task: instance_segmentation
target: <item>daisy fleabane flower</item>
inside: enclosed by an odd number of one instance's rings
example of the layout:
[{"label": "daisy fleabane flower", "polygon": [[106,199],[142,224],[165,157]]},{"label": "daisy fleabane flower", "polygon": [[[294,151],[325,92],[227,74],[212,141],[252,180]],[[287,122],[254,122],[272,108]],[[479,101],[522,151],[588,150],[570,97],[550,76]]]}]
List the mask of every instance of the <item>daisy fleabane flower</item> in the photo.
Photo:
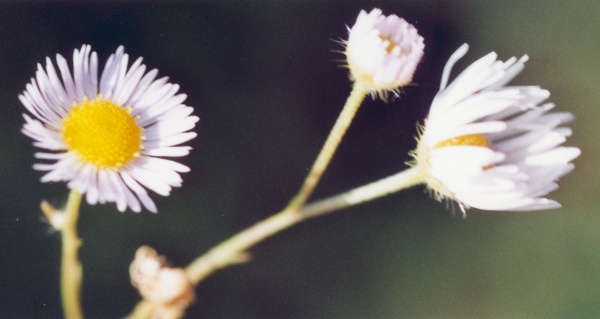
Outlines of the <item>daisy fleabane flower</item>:
[{"label": "daisy fleabane flower", "polygon": [[345,53],[352,80],[365,86],[373,96],[378,95],[385,99],[389,90],[396,95],[400,87],[404,86],[410,83],[417,66],[424,54],[424,40],[418,33],[416,28],[404,20],[395,15],[385,16],[380,9],[374,9],[369,13],[361,11],[353,27],[349,29],[349,37],[346,43]]},{"label": "daisy fleabane flower", "polygon": [[115,202],[119,211],[123,212],[128,208],[136,212],[141,211],[141,206],[152,212],[158,211],[146,188],[166,197],[173,187],[181,187],[182,180],[179,173],[189,172],[189,167],[162,157],[180,157],[188,154],[192,147],[179,145],[195,137],[197,133],[191,132],[199,118],[191,115],[193,108],[182,104],[186,98],[186,94],[177,94],[179,85],[168,83],[168,77],[157,79],[157,69],[148,72],[140,57],[128,68],[129,57],[122,46],[109,57],[99,79],[98,74],[98,58],[89,45],[83,45],[80,50],[74,50],[72,74],[65,59],[60,55],[55,56],[60,76],[50,58],[46,58],[46,69],[39,64],[36,77],[32,79],[19,99],[32,116],[24,114],[25,122],[22,132],[35,140],[34,145],[46,151],[35,153],[35,158],[51,162],[34,164],[34,169],[48,172],[41,178],[42,182],[67,182],[68,187],[84,194],[89,204]]},{"label": "daisy fleabane flower", "polygon": [[578,148],[561,146],[572,131],[563,125],[573,119],[573,115],[565,112],[550,112],[554,104],[544,102],[549,96],[549,92],[537,86],[505,86],[523,69],[528,57],[512,58],[504,62],[498,60],[495,53],[490,53],[470,65],[448,85],[449,74],[455,62],[466,54],[468,47],[465,43],[451,56],[444,69],[440,90],[434,99],[418,140],[418,145],[414,153],[416,167],[420,170],[429,189],[433,191],[438,199],[448,198],[457,201],[462,209],[472,207],[484,210],[505,211],[524,211],[560,208],[560,203],[543,197],[558,188],[556,181],[575,167],[569,162],[581,154]]}]

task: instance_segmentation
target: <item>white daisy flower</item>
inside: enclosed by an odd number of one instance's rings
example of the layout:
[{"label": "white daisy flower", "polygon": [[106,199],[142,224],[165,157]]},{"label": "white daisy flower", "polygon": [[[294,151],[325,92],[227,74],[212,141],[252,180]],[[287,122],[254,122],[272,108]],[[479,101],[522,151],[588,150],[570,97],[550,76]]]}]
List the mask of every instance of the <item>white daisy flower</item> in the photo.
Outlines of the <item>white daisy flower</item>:
[{"label": "white daisy flower", "polygon": [[385,99],[389,90],[396,94],[399,88],[410,83],[417,66],[423,56],[424,48],[424,41],[415,28],[403,19],[395,15],[383,16],[381,9],[374,9],[369,13],[361,11],[354,26],[349,29],[349,37],[346,43],[346,53],[348,66],[351,72],[351,77],[353,81],[363,84],[372,95],[378,94]]},{"label": "white daisy flower", "polygon": [[35,158],[52,162],[34,164],[34,169],[48,172],[41,178],[42,182],[68,181],[68,187],[86,195],[88,204],[115,202],[121,213],[128,208],[138,213],[142,205],[152,213],[158,210],[145,189],[167,196],[173,187],[181,187],[180,173],[189,171],[189,167],[161,157],[178,157],[187,155],[192,147],[179,145],[197,136],[192,130],[199,118],[191,115],[193,108],[182,104],[186,98],[186,94],[177,94],[179,85],[168,83],[168,77],[157,79],[157,69],[148,72],[140,57],[128,68],[129,57],[122,46],[109,58],[99,79],[97,54],[86,44],[79,50],[74,50],[72,74],[67,63],[61,55],[57,55],[56,63],[60,72],[59,76],[50,58],[46,58],[46,70],[39,63],[36,74],[19,98],[32,116],[24,114],[25,122],[22,132],[35,140],[34,145],[47,151],[36,153]]},{"label": "white daisy flower", "polygon": [[542,197],[558,188],[556,181],[575,167],[569,162],[581,154],[578,148],[560,146],[571,133],[571,129],[561,126],[574,118],[570,113],[549,112],[555,105],[550,103],[539,104],[549,98],[549,92],[536,86],[504,86],[523,70],[527,55],[517,60],[513,57],[505,62],[498,61],[496,54],[492,52],[472,64],[447,86],[450,71],[455,62],[466,54],[468,47],[465,43],[451,56],[444,69],[440,91],[433,100],[430,112],[423,127],[414,156],[417,167],[422,171],[427,185],[436,195],[438,199],[447,198],[456,200],[462,209],[472,207],[485,210],[522,211],[549,209],[560,207],[560,203]]}]

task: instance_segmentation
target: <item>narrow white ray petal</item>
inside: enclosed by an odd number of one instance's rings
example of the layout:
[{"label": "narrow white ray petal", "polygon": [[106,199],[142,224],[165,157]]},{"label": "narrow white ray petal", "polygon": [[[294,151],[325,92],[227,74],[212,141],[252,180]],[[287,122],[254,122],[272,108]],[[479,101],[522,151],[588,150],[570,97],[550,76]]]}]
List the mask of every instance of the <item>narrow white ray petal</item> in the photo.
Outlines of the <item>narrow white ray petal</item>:
[{"label": "narrow white ray petal", "polygon": [[140,97],[140,98],[136,103],[136,107],[147,108],[152,106],[156,104],[160,99],[164,97],[169,90],[174,86],[166,81],[168,81],[168,77],[163,77],[152,82],[146,91],[144,95]]},{"label": "narrow white ray petal", "polygon": [[537,154],[533,156],[528,157],[525,161],[528,165],[551,165],[557,163],[563,163],[568,162],[574,159],[579,156],[581,152],[578,148],[572,147],[560,147],[546,152]]},{"label": "narrow white ray petal", "polygon": [[144,134],[148,140],[154,139],[158,139],[172,135],[177,134],[188,131],[194,128],[198,120],[198,117],[188,117],[188,118],[177,120],[163,120],[154,124],[149,127],[145,128]]},{"label": "narrow white ray petal", "polygon": [[167,184],[162,182],[158,182],[147,176],[147,172],[141,171],[139,168],[133,167],[124,171],[129,174],[138,182],[147,188],[155,192],[160,195],[164,196],[168,196],[172,188]]},{"label": "narrow white ray petal", "polygon": [[72,76],[67,63],[66,59],[61,56],[62,55],[57,54],[56,57],[57,64],[61,73],[61,76],[67,96],[68,101],[73,101],[73,102],[77,100],[75,86]]},{"label": "narrow white ray petal", "polygon": [[37,83],[33,80],[32,83],[26,86],[27,91],[25,96],[31,98],[33,105],[35,105],[39,112],[43,117],[47,123],[56,123],[60,121],[60,119],[52,108],[52,106],[48,105],[42,96],[40,92],[38,87],[33,85]]},{"label": "narrow white ray petal", "polygon": [[[122,188],[125,196],[126,206],[130,208],[132,211],[137,213],[141,212],[141,207],[140,202],[137,197],[133,194],[131,190],[127,185],[125,182],[124,184],[122,180],[119,175],[119,181],[122,185]],[[124,209],[123,211],[120,212],[124,212]]]},{"label": "narrow white ray petal", "polygon": [[73,76],[75,87],[76,100],[80,103],[83,101],[83,97],[85,97],[85,93],[84,89],[85,83],[83,72],[83,56],[85,48],[85,44],[81,49],[81,51],[77,50],[74,51],[73,60]]},{"label": "narrow white ray petal", "polygon": [[86,200],[89,205],[96,205],[98,202],[98,192],[96,187],[93,187],[89,189],[88,190],[85,194],[85,196]]},{"label": "narrow white ray petal", "polygon": [[135,90],[146,69],[145,65],[141,64],[143,58],[139,58],[132,66],[128,72],[124,80],[124,86],[115,98],[118,103],[125,105],[129,105],[130,98],[132,94]]},{"label": "narrow white ray petal", "polygon": [[148,211],[155,213],[157,213],[157,209],[154,203],[148,195],[144,188],[140,186],[130,174],[122,170],[121,176],[126,185],[136,194],[141,202]]},{"label": "narrow white ray petal", "polygon": [[517,62],[513,64],[511,63],[510,67],[506,68],[506,72],[502,78],[502,79],[489,86],[486,90],[494,90],[501,87],[505,86],[507,84],[523,70],[525,62],[527,62],[529,58],[527,55],[522,56]]},{"label": "narrow white ray petal", "polygon": [[473,198],[465,196],[461,199],[464,203],[472,207],[485,210],[499,211],[522,210],[523,207],[528,207],[536,202],[533,198],[525,197],[516,197],[505,199],[507,198],[500,199],[488,196],[481,196],[477,198]]},{"label": "narrow white ray petal", "polygon": [[190,168],[184,165],[174,161],[156,157],[149,157],[148,156],[147,161],[153,163],[154,165],[158,165],[163,166],[167,168],[176,172],[181,172],[181,173],[190,171]]},{"label": "narrow white ray petal", "polygon": [[[146,74],[142,77],[128,101],[128,105],[132,106],[135,110],[139,109],[137,103],[141,96],[146,93],[147,89],[156,77],[158,73],[158,69],[153,69]],[[133,114],[137,116],[137,113]]]},{"label": "narrow white ray petal", "polygon": [[56,105],[62,109],[58,112],[63,116],[67,113],[68,109],[65,107],[73,102],[69,99],[69,95],[66,91],[53,65],[52,61],[48,58],[46,58],[46,69],[51,86],[51,88],[57,97],[59,101],[59,105]]},{"label": "narrow white ray petal", "polygon": [[464,43],[451,55],[443,70],[442,79],[439,90],[440,92],[445,90],[450,76],[451,71],[456,62],[462,58],[468,51],[469,47],[467,43]]},{"label": "narrow white ray petal", "polygon": [[194,132],[187,132],[185,133],[181,133],[168,136],[163,136],[158,139],[154,139],[145,141],[144,145],[149,148],[159,148],[173,146],[186,142],[196,137],[198,135]]},{"label": "narrow white ray petal", "polygon": [[115,201],[115,197],[111,188],[110,185],[109,171],[104,169],[100,169],[97,176],[98,180],[99,200],[102,203]]},{"label": "narrow white ray petal", "polygon": [[164,147],[156,149],[149,149],[142,151],[142,154],[153,156],[179,157],[188,155],[191,149],[191,147],[183,146],[180,146],[176,147]]},{"label": "narrow white ray petal", "polygon": [[170,169],[160,165],[156,165],[156,163],[150,161],[142,164],[144,169],[148,172],[145,174],[152,178],[165,183],[172,187],[180,187],[182,183],[182,179],[179,174]]},{"label": "narrow white ray petal", "polygon": [[117,81],[120,64],[124,54],[124,47],[120,46],[115,53],[110,56],[106,64],[101,76],[100,83],[100,92],[104,97],[108,99],[112,97],[115,86]]},{"label": "narrow white ray petal", "polygon": [[32,102],[30,97],[26,96],[29,94],[27,92],[23,92],[25,93],[18,96],[18,97],[21,102],[26,108],[30,113],[31,113],[37,118],[46,122],[47,122],[37,110]]},{"label": "narrow white ray petal", "polygon": [[41,159],[55,160],[59,160],[66,157],[67,156],[66,153],[49,153],[38,152],[34,153],[34,158]]},{"label": "narrow white ray petal", "polygon": [[95,97],[98,95],[98,60],[96,52],[92,52],[91,56],[90,65],[90,98]]},{"label": "narrow white ray petal", "polygon": [[111,171],[107,173],[109,183],[109,187],[114,195],[116,204],[117,204],[117,208],[120,212],[124,212],[127,207],[127,203],[125,191],[125,186],[120,179],[118,173]]},{"label": "narrow white ray petal", "polygon": [[530,211],[547,210],[554,209],[562,207],[558,202],[544,198],[538,198],[540,199],[535,199],[532,203],[518,207],[515,207],[511,209],[507,209],[505,210],[514,211]]},{"label": "narrow white ray petal", "polygon": [[127,70],[127,67],[129,59],[129,55],[127,54],[123,54],[121,61],[119,61],[119,65],[117,70],[117,74],[116,81],[114,85],[114,88],[112,92],[111,99],[115,101],[120,104],[123,102],[117,99],[119,95],[124,86],[125,83],[124,83]]}]

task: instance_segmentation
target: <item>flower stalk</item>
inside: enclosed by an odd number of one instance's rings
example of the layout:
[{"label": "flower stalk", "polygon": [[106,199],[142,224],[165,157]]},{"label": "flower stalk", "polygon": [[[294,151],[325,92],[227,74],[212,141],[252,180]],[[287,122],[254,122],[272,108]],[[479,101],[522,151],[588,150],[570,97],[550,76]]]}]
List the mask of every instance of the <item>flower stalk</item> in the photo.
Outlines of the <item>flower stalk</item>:
[{"label": "flower stalk", "polygon": [[64,224],[60,230],[62,237],[61,279],[61,292],[62,304],[65,318],[70,319],[80,319],[84,318],[81,303],[81,284],[83,272],[81,263],[78,258],[78,250],[82,243],[77,234],[77,223],[82,195],[75,190],[71,190],[64,214],[66,214]]},{"label": "flower stalk", "polygon": [[360,82],[355,82],[352,90],[342,110],[310,171],[297,195],[293,198],[288,207],[292,209],[302,207],[306,202],[316,187],[329,164],[341,141],[366,95],[368,91],[367,87]]},{"label": "flower stalk", "polygon": [[[213,248],[187,266],[185,270],[189,280],[195,285],[222,268],[250,260],[246,250],[268,238],[288,228],[304,221],[382,197],[419,184],[423,182],[421,171],[415,166],[399,173],[337,195],[308,204],[302,207],[295,207],[289,206],[278,213],[242,231]],[[133,312],[128,318],[133,319],[150,318],[155,307],[150,301],[142,301],[135,308]]]},{"label": "flower stalk", "polygon": [[349,207],[380,198],[405,189],[424,183],[422,172],[419,167],[412,167],[393,175],[353,189],[337,195],[311,203],[302,208],[301,212],[305,219],[316,217],[327,213],[336,211],[344,208]]},{"label": "flower stalk", "polygon": [[244,253],[247,249],[272,236],[286,229],[303,221],[330,213],[365,202],[370,201],[419,184],[423,182],[418,168],[413,167],[399,173],[331,197],[314,202],[300,208],[289,207],[270,217],[248,228],[215,247],[189,265],[186,269],[189,278],[195,285],[219,269],[248,260]]}]

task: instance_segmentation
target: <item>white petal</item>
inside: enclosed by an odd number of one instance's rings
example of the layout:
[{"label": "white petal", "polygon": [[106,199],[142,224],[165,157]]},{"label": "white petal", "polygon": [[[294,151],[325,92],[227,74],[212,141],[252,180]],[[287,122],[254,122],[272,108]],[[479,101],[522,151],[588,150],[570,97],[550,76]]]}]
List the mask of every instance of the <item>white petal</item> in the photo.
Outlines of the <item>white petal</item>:
[{"label": "white petal", "polygon": [[142,154],[153,156],[179,157],[188,155],[191,149],[191,147],[183,146],[180,146],[176,147],[164,147],[156,149],[150,149],[142,151]]},{"label": "white petal", "polygon": [[558,163],[565,163],[570,161],[574,159],[579,156],[581,152],[578,148],[572,147],[560,147],[549,151],[528,157],[525,161],[528,165],[550,165]]},{"label": "white petal", "polygon": [[[415,156],[418,165],[429,174],[425,179],[429,186],[436,194],[446,196],[459,202],[462,207],[472,207],[485,210],[501,210],[524,211],[558,208],[560,203],[541,197],[559,188],[556,181],[574,168],[571,161],[581,154],[578,148],[561,146],[571,134],[571,129],[560,126],[574,119],[571,113],[550,112],[555,104],[547,103],[541,105],[549,96],[549,92],[536,86],[505,86],[523,69],[528,57],[524,56],[520,59],[512,58],[504,62],[498,61],[495,53],[491,53],[471,64],[448,85],[450,70],[457,60],[466,53],[466,46],[462,46],[450,59],[445,68],[440,91],[433,101]],[[440,142],[467,135],[484,135],[491,145],[487,146],[468,145],[469,140],[455,139],[456,143],[466,145],[438,146]]]},{"label": "white petal", "polygon": [[121,172],[121,176],[123,180],[129,188],[133,190],[140,200],[146,209],[151,212],[156,213],[157,209],[154,203],[147,194],[147,192],[126,172]]}]

